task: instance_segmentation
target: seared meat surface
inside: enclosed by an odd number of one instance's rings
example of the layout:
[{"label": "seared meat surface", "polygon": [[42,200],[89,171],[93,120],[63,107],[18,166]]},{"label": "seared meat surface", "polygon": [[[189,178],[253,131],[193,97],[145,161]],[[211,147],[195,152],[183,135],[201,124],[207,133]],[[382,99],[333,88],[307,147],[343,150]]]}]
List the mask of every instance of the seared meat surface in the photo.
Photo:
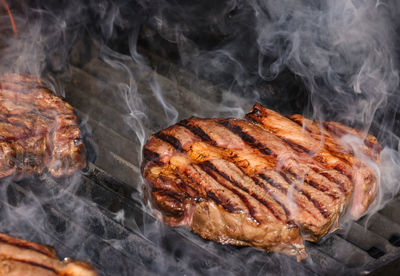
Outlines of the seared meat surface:
[{"label": "seared meat surface", "polygon": [[54,177],[61,177],[71,175],[74,171],[86,167],[86,154],[77,120],[72,107],[54,94],[38,79],[29,75],[6,74],[0,78],[0,177],[5,177],[13,174],[22,176],[34,173],[41,173],[46,167]]},{"label": "seared meat surface", "polygon": [[[287,117],[256,104],[244,119],[208,119],[192,118],[180,122],[151,136],[143,150],[142,174],[147,182],[151,199],[166,223],[171,226],[184,225],[202,237],[225,244],[248,245],[271,251],[297,256],[299,261],[307,256],[302,240],[317,241],[323,236],[336,229],[340,215],[347,209],[353,218],[357,218],[363,214],[374,199],[377,187],[377,181],[373,172],[364,161],[356,157],[354,151],[359,150],[375,162],[379,162],[379,153],[381,149],[375,137],[334,122],[317,123],[298,115]],[[364,141],[357,149],[346,147],[339,139],[346,134],[350,134]]]},{"label": "seared meat surface", "polygon": [[84,262],[67,259],[61,262],[56,255],[55,250],[51,247],[19,239],[6,234],[0,233],[0,276],[23,276],[27,275],[34,276],[55,276],[59,275],[70,276],[97,276],[98,274],[90,264]]}]

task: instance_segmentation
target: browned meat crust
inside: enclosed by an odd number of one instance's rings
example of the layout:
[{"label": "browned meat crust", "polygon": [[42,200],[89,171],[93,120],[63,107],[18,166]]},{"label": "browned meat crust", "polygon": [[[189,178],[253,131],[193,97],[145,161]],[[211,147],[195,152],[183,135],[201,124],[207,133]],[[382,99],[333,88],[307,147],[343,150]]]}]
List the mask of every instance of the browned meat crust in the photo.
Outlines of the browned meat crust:
[{"label": "browned meat crust", "polygon": [[0,233],[0,276],[20,276],[24,275],[39,276],[97,276],[98,274],[92,266],[85,262],[76,261],[68,259],[61,261],[57,257],[54,249],[48,246],[43,245],[27,241],[10,236],[6,234]]},{"label": "browned meat crust", "polygon": [[[142,173],[148,184],[153,203],[160,210],[165,222],[171,226],[186,225],[194,232],[205,238],[226,244],[248,245],[296,256],[300,260],[307,256],[302,240],[316,241],[326,234],[336,229],[339,217],[352,201],[350,212],[355,217],[362,215],[375,197],[376,179],[370,168],[361,160],[355,157],[352,149],[345,148],[339,140],[343,132],[349,133],[365,139],[365,143],[361,150],[378,163],[380,147],[374,136],[366,135],[337,123],[328,122],[320,125],[299,115],[294,115],[288,118],[256,104],[245,119],[206,119],[190,118],[152,135],[143,150]],[[334,126],[342,131],[331,131]]]},{"label": "browned meat crust", "polygon": [[38,79],[29,75],[8,74],[0,77],[0,177],[5,177],[14,174],[21,176],[34,173],[41,173],[46,167],[54,177],[61,177],[71,175],[74,171],[86,167],[86,154],[77,120],[72,107],[55,95]]}]

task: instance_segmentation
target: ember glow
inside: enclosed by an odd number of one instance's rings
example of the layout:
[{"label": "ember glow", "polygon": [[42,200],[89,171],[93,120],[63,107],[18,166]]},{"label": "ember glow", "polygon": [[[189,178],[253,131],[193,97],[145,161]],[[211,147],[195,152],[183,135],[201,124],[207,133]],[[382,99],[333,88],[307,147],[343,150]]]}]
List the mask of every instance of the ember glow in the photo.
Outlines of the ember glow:
[{"label": "ember glow", "polygon": [[4,8],[7,12],[9,16],[11,27],[12,25],[12,27],[13,32],[16,36],[18,33],[15,23],[14,19],[10,10],[8,4],[6,0],[1,0],[2,4]]}]

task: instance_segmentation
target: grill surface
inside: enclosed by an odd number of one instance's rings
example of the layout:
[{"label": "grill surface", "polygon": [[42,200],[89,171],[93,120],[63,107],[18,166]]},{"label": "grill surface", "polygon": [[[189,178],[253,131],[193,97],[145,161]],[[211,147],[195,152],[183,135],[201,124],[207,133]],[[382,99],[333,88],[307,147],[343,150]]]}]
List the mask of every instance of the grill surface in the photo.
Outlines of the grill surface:
[{"label": "grill surface", "polygon": [[[81,184],[71,189],[64,184],[71,179],[55,180],[49,177],[27,179],[4,184],[7,196],[1,198],[1,208],[9,210],[0,214],[15,217],[23,217],[18,222],[0,226],[1,231],[55,246],[60,256],[72,256],[92,262],[105,275],[150,275],[154,274],[173,275],[266,275],[291,275],[303,273],[307,275],[364,274],[399,272],[400,242],[400,198],[396,198],[381,211],[369,218],[365,218],[353,223],[345,230],[337,232],[318,244],[306,244],[310,257],[302,263],[297,263],[294,258],[253,249],[224,246],[204,240],[184,229],[178,228],[173,229],[163,226],[144,205],[140,190],[142,185],[139,167],[140,141],[129,124],[133,125],[126,102],[126,95],[117,83],[129,83],[128,71],[135,76],[137,92],[141,97],[148,113],[144,128],[146,135],[163,128],[173,120],[186,118],[193,115],[226,117],[238,114],[237,110],[221,109],[220,103],[227,100],[228,93],[204,81],[197,81],[195,77],[157,56],[147,54],[159,73],[149,67],[138,65],[130,60],[123,60],[113,67],[97,57],[81,67],[73,66],[68,73],[60,73],[56,76],[65,88],[66,100],[72,104],[83,121],[87,120],[88,130],[93,140],[96,157],[81,178]],[[40,208],[46,222],[38,227],[20,207],[38,198],[47,198]],[[166,105],[178,109],[178,118],[174,118],[174,113],[165,114],[157,97],[156,90],[161,88]],[[84,219],[76,215],[76,205],[87,214]],[[240,99],[244,103],[243,110],[248,111],[253,101]],[[231,95],[229,101],[239,100]],[[156,88],[154,78],[160,86]]]}]

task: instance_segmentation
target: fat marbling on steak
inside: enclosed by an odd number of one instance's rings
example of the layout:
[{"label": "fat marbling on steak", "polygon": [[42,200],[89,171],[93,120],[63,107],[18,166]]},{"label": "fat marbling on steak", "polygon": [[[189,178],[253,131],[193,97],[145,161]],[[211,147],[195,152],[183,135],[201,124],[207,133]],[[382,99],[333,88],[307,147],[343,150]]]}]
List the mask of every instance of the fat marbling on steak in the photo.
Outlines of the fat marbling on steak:
[{"label": "fat marbling on steak", "polygon": [[37,78],[30,75],[7,74],[0,77],[0,177],[5,177],[11,175],[17,175],[22,176],[34,173],[41,173],[46,167],[54,177],[61,177],[71,175],[74,171],[86,167],[86,155],[77,118],[70,105],[55,95]]},{"label": "fat marbling on steak", "polygon": [[381,148],[375,137],[335,122],[315,122],[300,115],[285,117],[256,103],[245,119],[203,119],[194,117],[180,122],[151,136],[143,149],[142,173],[147,183],[151,199],[167,224],[173,226],[184,225],[204,238],[225,244],[252,246],[296,256],[299,261],[307,256],[302,240],[317,241],[323,236],[337,228],[339,216],[347,209],[353,218],[357,218],[363,214],[374,199],[377,187],[377,180],[372,170],[360,159],[355,156],[354,149],[344,146],[339,139],[347,133],[360,138],[365,142],[356,149],[375,162],[379,162],[379,153]]},{"label": "fat marbling on steak", "polygon": [[44,245],[27,241],[0,232],[0,276],[23,276],[27,275],[32,276],[98,276],[98,273],[89,263],[67,259],[60,261],[56,254],[54,248]]}]

